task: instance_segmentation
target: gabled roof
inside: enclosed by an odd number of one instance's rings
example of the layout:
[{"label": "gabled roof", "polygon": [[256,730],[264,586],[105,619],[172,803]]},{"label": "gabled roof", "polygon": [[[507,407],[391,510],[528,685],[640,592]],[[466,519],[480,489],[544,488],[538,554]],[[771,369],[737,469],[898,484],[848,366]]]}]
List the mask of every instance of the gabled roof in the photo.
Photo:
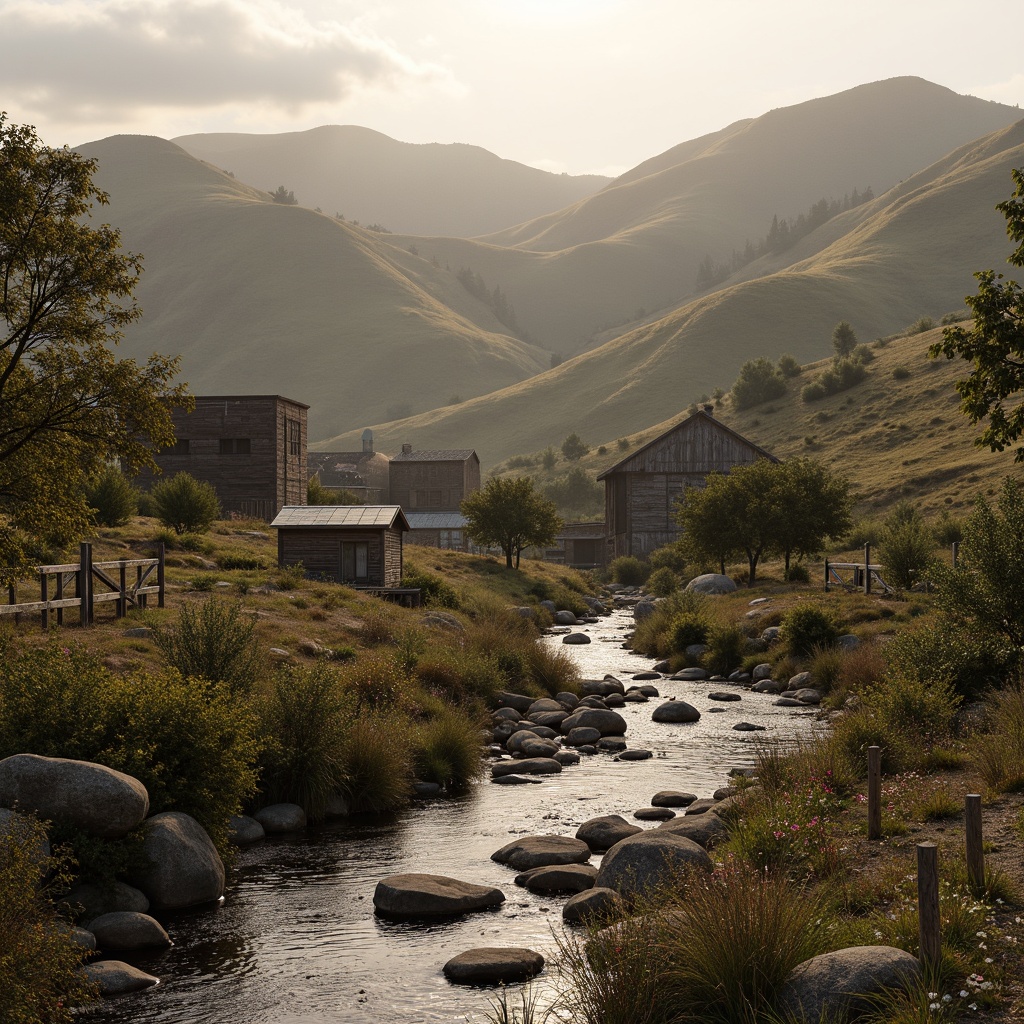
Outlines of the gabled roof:
[{"label": "gabled roof", "polygon": [[468,524],[468,519],[460,513],[456,512],[409,512],[406,516],[411,530],[432,529],[465,529]]},{"label": "gabled roof", "polygon": [[392,462],[437,461],[465,461],[477,454],[471,449],[431,450],[414,451],[406,453],[401,452],[390,457]]},{"label": "gabled roof", "polygon": [[682,420],[639,448],[631,452],[616,464],[599,474],[596,478],[599,481],[623,469],[627,463],[658,444],[666,437],[682,428],[699,417],[706,419],[715,425],[719,430],[730,435],[757,452],[763,457],[773,462],[779,462],[778,458],[763,448],[742,435],[703,409],[698,409],[696,412]]},{"label": "gabled roof", "polygon": [[357,529],[376,528],[391,528],[397,524],[403,531],[411,528],[400,506],[396,505],[354,506],[285,506],[270,525],[279,528],[306,528],[337,527]]}]

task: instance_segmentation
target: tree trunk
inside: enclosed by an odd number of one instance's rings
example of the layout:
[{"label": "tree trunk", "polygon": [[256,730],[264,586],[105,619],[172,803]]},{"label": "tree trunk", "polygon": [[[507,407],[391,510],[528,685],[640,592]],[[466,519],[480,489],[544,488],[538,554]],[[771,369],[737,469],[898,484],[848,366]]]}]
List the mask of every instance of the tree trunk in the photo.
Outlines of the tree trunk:
[{"label": "tree trunk", "polygon": [[512,569],[513,567],[512,546],[511,543],[504,546],[504,550],[506,557],[506,564],[507,568]]}]

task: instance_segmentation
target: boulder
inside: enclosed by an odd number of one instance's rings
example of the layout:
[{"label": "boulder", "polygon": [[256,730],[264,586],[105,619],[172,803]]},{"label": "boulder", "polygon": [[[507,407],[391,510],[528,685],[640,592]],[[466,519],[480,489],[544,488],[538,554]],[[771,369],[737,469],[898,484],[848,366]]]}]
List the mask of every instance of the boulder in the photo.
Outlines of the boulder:
[{"label": "boulder", "polygon": [[755,682],[771,678],[773,669],[771,664],[767,663],[761,663],[754,667],[751,673],[751,679]]},{"label": "boulder", "polygon": [[539,607],[543,608],[548,611],[553,615],[558,610],[554,602],[548,599],[544,599],[539,602]]},{"label": "boulder", "polygon": [[267,834],[277,834],[296,831],[306,827],[307,819],[305,812],[299,805],[292,803],[276,803],[262,808],[253,815],[254,819],[262,826]]},{"label": "boulder", "polygon": [[540,778],[526,777],[514,774],[510,774],[503,776],[492,778],[492,782],[496,784],[511,786],[531,784],[540,784],[542,780]]},{"label": "boulder", "polygon": [[822,697],[821,693],[816,689],[808,687],[804,687],[792,693],[786,693],[790,696],[805,705],[817,705],[821,703]]},{"label": "boulder", "polygon": [[556,740],[560,738],[560,733],[557,729],[544,725],[540,725],[534,724],[530,730],[533,733],[537,736],[545,739]]},{"label": "boulder", "polygon": [[695,816],[686,815],[677,817],[658,826],[658,830],[690,840],[707,849],[711,849],[728,835],[727,825],[717,813],[707,813]]},{"label": "boulder", "polygon": [[902,949],[886,946],[856,946],[822,954],[800,964],[790,973],[779,993],[777,1007],[784,1016],[807,1021],[840,1020],[877,1009],[877,997],[895,990],[911,990],[923,984],[921,964],[917,958]]},{"label": "boulder", "polygon": [[121,838],[144,821],[149,809],[149,798],[145,787],[135,778],[102,765],[85,761],[47,757],[31,754],[15,754],[0,761],[0,806],[35,812],[41,818],[74,826],[100,838],[111,839]]},{"label": "boulder", "polygon": [[617,752],[625,750],[627,746],[626,740],[621,737],[610,736],[608,737],[602,737],[596,744],[598,750],[609,752]]},{"label": "boulder", "polygon": [[[711,648],[706,644],[698,643],[685,646],[684,654],[688,661],[699,661]],[[707,678],[706,673],[698,678]]]},{"label": "boulder", "polygon": [[716,801],[712,799],[698,799],[687,806],[685,814],[693,816],[704,814],[715,806]]},{"label": "boulder", "polygon": [[86,964],[82,969],[83,973],[88,981],[97,985],[100,995],[104,998],[110,998],[142,990],[160,983],[158,978],[126,963],[114,959]]},{"label": "boulder", "polygon": [[762,679],[751,686],[751,692],[777,695],[781,693],[783,689],[782,683],[769,679]]},{"label": "boulder", "polygon": [[236,845],[246,845],[259,841],[265,837],[265,828],[255,819],[245,815],[237,815],[230,818],[228,839]]},{"label": "boulder", "polygon": [[791,697],[780,697],[775,701],[773,702],[773,706],[786,707],[806,707],[801,701]]},{"label": "boulder", "polygon": [[575,727],[570,730],[566,736],[565,742],[572,746],[595,743],[601,738],[601,734],[598,729],[591,727]]},{"label": "boulder", "polygon": [[91,951],[96,950],[97,946],[96,939],[93,933],[84,928],[75,926],[71,928],[69,934],[74,944],[83,949]]},{"label": "boulder", "polygon": [[737,587],[735,583],[730,577],[719,574],[708,573],[697,577],[689,582],[684,589],[712,595],[730,594],[736,591]]},{"label": "boulder", "polygon": [[414,798],[427,799],[435,797],[441,794],[442,790],[441,784],[436,782],[430,781],[414,780],[412,784],[412,795]]},{"label": "boulder", "polygon": [[608,850],[621,840],[642,832],[641,828],[628,822],[619,815],[609,814],[590,819],[579,826],[575,837],[587,844],[593,852],[602,852]]},{"label": "boulder", "polygon": [[404,917],[453,916],[500,905],[506,898],[498,888],[473,884],[445,876],[421,873],[406,873],[386,877],[377,883],[373,898],[374,907],[378,913],[385,916]]},{"label": "boulder", "polygon": [[529,715],[529,719],[533,724],[549,728],[557,729],[565,719],[569,716],[569,712],[563,709],[558,711],[554,711],[534,712]]},{"label": "boulder", "polygon": [[493,712],[492,719],[495,724],[499,724],[505,720],[516,724],[520,719],[522,713],[511,707],[500,707]]},{"label": "boulder", "polygon": [[558,761],[547,757],[540,757],[515,761],[511,760],[498,762],[492,765],[491,770],[492,778],[496,779],[502,776],[513,774],[520,775],[537,775],[556,774],[561,772],[562,766]]},{"label": "boulder", "polygon": [[811,686],[812,682],[812,677],[810,671],[804,671],[796,674],[789,678],[787,690],[796,690]]},{"label": "boulder", "polygon": [[523,744],[532,739],[540,739],[539,735],[535,732],[531,730],[518,730],[510,735],[505,742],[505,748],[510,753],[520,753]]},{"label": "boulder", "polygon": [[580,756],[577,752],[560,750],[552,757],[560,764],[564,766],[572,766],[580,763]]},{"label": "boulder", "polygon": [[633,608],[635,621],[639,622],[650,616],[654,611],[656,607],[656,603],[654,599],[644,598],[636,603]]},{"label": "boulder", "polygon": [[576,711],[562,722],[560,728],[563,735],[567,735],[577,728],[589,728],[596,729],[602,737],[607,736],[619,736],[624,735],[627,729],[627,724],[624,718],[615,711],[605,708],[598,708],[586,707]]},{"label": "boulder", "polygon": [[75,886],[67,893],[66,901],[72,908],[81,907],[81,917],[86,921],[111,912],[122,911],[130,911],[144,913],[150,909],[150,902],[146,895],[138,889],[119,881],[113,881],[104,885],[93,883],[81,883]]},{"label": "boulder", "polygon": [[608,708],[615,708],[624,707],[626,703],[625,696],[617,693],[608,694],[604,699],[605,703]]},{"label": "boulder", "polygon": [[625,896],[631,896],[667,883],[681,868],[694,867],[710,872],[714,866],[704,848],[690,840],[655,829],[623,839],[606,853],[595,881],[596,886],[611,888]]},{"label": "boulder", "polygon": [[727,691],[716,691],[708,694],[708,699],[723,702],[734,702],[739,701],[742,699],[740,694]]},{"label": "boulder", "polygon": [[837,643],[838,647],[844,651],[849,651],[857,648],[861,643],[860,638],[853,634],[844,634],[838,638]]},{"label": "boulder", "polygon": [[657,807],[686,807],[693,803],[698,799],[696,795],[691,793],[675,791],[660,791],[653,796],[651,800],[651,805]]},{"label": "boulder", "polygon": [[554,615],[554,623],[558,625],[576,625],[579,621],[576,615],[571,610],[557,610]]},{"label": "boulder", "polygon": [[526,740],[518,746],[519,752],[526,758],[553,758],[560,750],[559,744],[554,741],[535,736]]},{"label": "boulder", "polygon": [[765,644],[770,645],[777,642],[781,636],[781,627],[777,626],[771,626],[764,629],[759,637]]},{"label": "boulder", "polygon": [[545,962],[542,955],[528,948],[500,947],[481,947],[466,951],[450,959],[443,967],[444,974],[451,982],[460,984],[507,983],[531,978],[542,970]]},{"label": "boulder", "polygon": [[496,696],[496,701],[499,707],[508,707],[513,709],[521,714],[525,714],[536,698],[525,695],[517,694],[505,691],[501,691]]},{"label": "boulder", "polygon": [[663,703],[653,711],[652,721],[662,723],[690,723],[698,721],[701,716],[698,710],[684,701],[671,700]]},{"label": "boulder", "polygon": [[700,667],[689,667],[680,670],[672,675],[670,678],[675,681],[701,681],[708,679],[708,672],[704,669]]},{"label": "boulder", "polygon": [[641,693],[637,690],[630,690],[620,699],[625,703],[646,703],[649,701],[649,697]]},{"label": "boulder", "polygon": [[590,864],[570,864],[566,865],[547,865],[531,869],[516,876],[514,883],[536,893],[548,893],[565,892],[578,893],[593,887],[598,869]]},{"label": "boulder", "polygon": [[736,731],[748,732],[757,731],[764,731],[768,728],[766,726],[747,722],[741,722],[736,724],[732,728]]},{"label": "boulder", "polygon": [[147,914],[128,911],[119,911],[101,915],[89,922],[88,929],[94,936],[99,947],[104,950],[133,950],[166,948],[171,945],[171,940],[162,925]]},{"label": "boulder", "polygon": [[615,760],[628,762],[633,761],[640,761],[649,759],[653,757],[653,753],[650,750],[637,748],[622,751],[616,756]]},{"label": "boulder", "polygon": [[564,710],[561,705],[557,700],[550,698],[541,698],[534,701],[527,710],[527,717],[537,712],[554,711],[560,711]]},{"label": "boulder", "polygon": [[148,897],[152,906],[158,909],[179,909],[219,899],[224,892],[225,868],[211,839],[195,819],[184,813],[171,811],[156,815],[146,821],[143,853],[149,864],[132,879]]},{"label": "boulder", "polygon": [[633,816],[638,820],[647,821],[664,821],[669,820],[675,817],[675,811],[670,808],[651,806],[637,809],[633,812]]},{"label": "boulder", "polygon": [[591,643],[591,637],[585,633],[579,632],[566,634],[562,639],[562,644],[578,645],[582,645]]},{"label": "boulder", "polygon": [[574,710],[580,702],[580,697],[571,692],[563,691],[556,694],[555,700],[559,703],[562,708],[570,710]]},{"label": "boulder", "polygon": [[625,904],[615,889],[592,887],[571,897],[563,906],[563,920],[569,924],[588,924],[618,916],[624,912]]},{"label": "boulder", "polygon": [[577,838],[554,835],[525,836],[505,845],[491,855],[491,860],[522,871],[542,866],[586,863],[590,859],[591,851],[587,843]]}]

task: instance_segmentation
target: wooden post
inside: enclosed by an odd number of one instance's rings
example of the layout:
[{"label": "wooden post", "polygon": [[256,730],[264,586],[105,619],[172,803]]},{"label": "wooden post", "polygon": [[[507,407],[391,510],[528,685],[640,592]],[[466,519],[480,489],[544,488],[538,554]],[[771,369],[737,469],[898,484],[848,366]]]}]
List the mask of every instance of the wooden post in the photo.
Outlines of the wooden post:
[{"label": "wooden post", "polygon": [[985,890],[985,879],[981,796],[977,794],[967,794],[965,800],[966,861],[969,883],[974,894],[979,895]]},{"label": "wooden post", "polygon": [[80,557],[78,587],[78,595],[80,599],[80,625],[86,627],[90,626],[92,609],[91,594],[91,545],[87,542],[81,542],[80,547]]},{"label": "wooden post", "polygon": [[868,839],[876,841],[881,839],[881,748],[877,746],[869,746],[868,753]]},{"label": "wooden post", "polygon": [[864,547],[864,592],[866,595],[871,593],[871,585],[870,562],[871,546],[869,541]]},{"label": "wooden post", "polygon": [[125,616],[127,612],[127,589],[126,568],[123,562],[119,567],[119,599],[116,603],[116,617],[121,618]]},{"label": "wooden post", "polygon": [[[56,590],[56,597],[58,601],[63,600],[64,596],[65,578],[64,572],[57,573]],[[56,614],[56,619],[59,626],[63,625],[64,617],[64,611],[63,607],[58,607]]]},{"label": "wooden post", "polygon": [[165,601],[165,546],[163,542],[158,543],[158,565],[157,570],[158,592],[158,607],[163,609]]},{"label": "wooden post", "polygon": [[917,843],[918,898],[920,957],[926,973],[938,969],[941,953],[941,931],[939,907],[939,885],[937,847],[933,842]]},{"label": "wooden post", "polygon": [[829,589],[829,563],[826,557],[824,567],[824,590],[827,592]]},{"label": "wooden post", "polygon": [[48,629],[49,621],[49,609],[45,605],[48,600],[48,575],[44,572],[40,572],[40,600],[44,602],[44,607],[41,612],[41,625],[44,630]]},{"label": "wooden post", "polygon": [[952,543],[952,554],[951,558],[952,564],[952,568],[955,569],[958,567],[959,543],[957,540]]}]

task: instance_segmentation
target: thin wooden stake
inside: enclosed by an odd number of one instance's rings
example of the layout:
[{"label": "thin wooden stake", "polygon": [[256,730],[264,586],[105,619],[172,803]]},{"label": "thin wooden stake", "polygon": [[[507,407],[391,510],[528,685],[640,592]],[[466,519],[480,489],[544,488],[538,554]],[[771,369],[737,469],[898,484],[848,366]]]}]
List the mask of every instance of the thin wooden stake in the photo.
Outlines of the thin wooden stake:
[{"label": "thin wooden stake", "polygon": [[865,543],[864,550],[864,592],[866,595],[871,593],[871,584],[870,561],[871,547],[870,543]]},{"label": "thin wooden stake", "polygon": [[877,746],[869,746],[868,752],[868,840],[881,840],[881,748]]},{"label": "thin wooden stake", "polygon": [[925,969],[937,969],[941,955],[941,930],[939,906],[939,882],[937,848],[935,843],[926,842],[917,844],[918,898],[920,958]]},{"label": "thin wooden stake", "polygon": [[977,794],[967,794],[965,800],[966,855],[968,878],[972,890],[976,896],[985,890],[985,881],[981,796]]}]

